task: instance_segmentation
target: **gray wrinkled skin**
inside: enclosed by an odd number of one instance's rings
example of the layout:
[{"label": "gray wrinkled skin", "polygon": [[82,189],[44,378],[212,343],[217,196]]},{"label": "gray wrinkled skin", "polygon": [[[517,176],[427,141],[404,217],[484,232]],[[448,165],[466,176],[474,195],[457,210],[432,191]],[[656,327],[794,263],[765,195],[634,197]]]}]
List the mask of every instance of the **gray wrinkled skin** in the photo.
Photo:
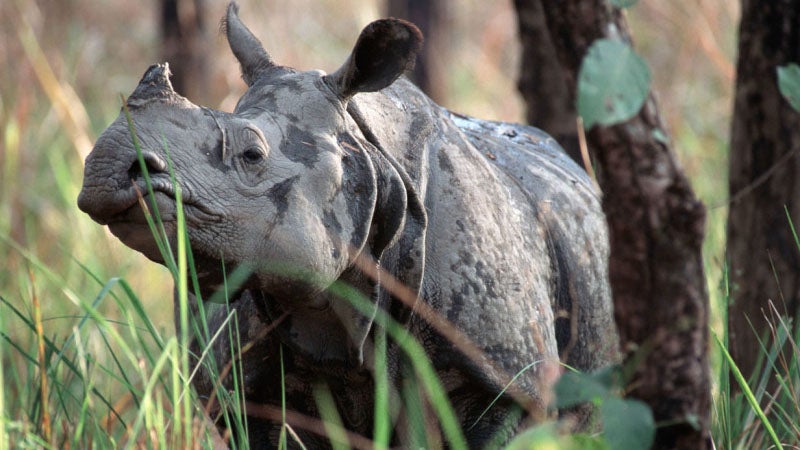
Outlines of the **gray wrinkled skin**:
[{"label": "gray wrinkled skin", "polygon": [[[249,267],[253,272],[241,288],[229,294],[243,344],[251,345],[241,358],[245,391],[250,402],[281,405],[279,350],[283,348],[287,407],[303,414],[318,418],[313,389],[322,383],[329,387],[345,426],[356,434],[372,435],[374,313],[364,315],[326,289],[337,280],[353,286],[404,326],[422,343],[445,388],[472,448],[508,440],[523,426],[547,417],[548,391],[559,361],[588,372],[614,359],[616,343],[607,274],[607,232],[597,193],[586,175],[550,137],[535,128],[459,116],[436,105],[401,75],[411,64],[421,41],[417,29],[405,22],[385,19],[364,30],[347,62],[330,76],[320,71],[300,72],[274,65],[260,44],[238,19],[236,5],[229,6],[226,32],[249,88],[232,114],[199,107],[172,91],[165,64],[150,67],[127,104],[156,194],[148,196],[124,112],[100,137],[87,161],[78,206],[129,246],[163,264],[138,203],[137,186],[151,207],[157,206],[169,235],[174,240],[177,192],[169,181],[168,160],[174,168],[184,206],[203,299],[209,297],[223,282],[222,268]],[[353,262],[365,257],[397,279],[483,351],[479,359],[468,356]],[[281,426],[262,417],[249,420],[249,441],[254,448],[273,448]],[[413,373],[398,347],[389,343],[389,370],[393,396]],[[228,313],[222,305],[205,304],[211,335],[220,329]],[[220,368],[229,362],[229,334],[222,331],[211,352]],[[201,396],[209,397],[217,382],[202,368],[194,382]],[[409,422],[398,418],[392,444],[402,446],[408,442]],[[308,448],[329,447],[326,439],[297,428]],[[530,365],[507,392],[475,423],[512,376]],[[202,347],[194,340],[192,350],[199,355]]]}]

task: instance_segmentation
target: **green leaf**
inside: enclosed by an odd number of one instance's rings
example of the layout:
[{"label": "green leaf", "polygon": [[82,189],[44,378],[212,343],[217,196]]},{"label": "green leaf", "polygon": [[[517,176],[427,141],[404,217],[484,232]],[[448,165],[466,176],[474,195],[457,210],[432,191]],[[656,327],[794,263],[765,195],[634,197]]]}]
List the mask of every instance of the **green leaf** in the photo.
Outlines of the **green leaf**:
[{"label": "green leaf", "polygon": [[593,43],[583,61],[579,73],[577,107],[579,115],[583,118],[587,130],[596,124],[609,125],[625,122],[635,115],[641,108],[648,95],[651,78],[650,70],[642,58],[636,54],[630,46],[620,41],[612,39],[600,39]]},{"label": "green leaf", "polygon": [[781,66],[777,67],[778,85],[780,93],[785,97],[795,111],[800,112],[800,66],[794,62],[785,66]]},{"label": "green leaf", "polygon": [[589,376],[596,381],[610,390],[621,387],[623,383],[622,379],[622,367],[617,364],[604,366],[592,372]]},{"label": "green leaf", "polygon": [[586,374],[577,372],[566,372],[560,378],[555,387],[556,401],[557,408],[563,408],[587,402],[598,403],[609,396],[610,390],[608,386],[604,384],[602,380],[598,380],[590,374]]},{"label": "green leaf", "polygon": [[645,450],[650,448],[653,444],[655,432],[655,423],[650,408],[642,401],[613,397],[605,400],[600,407],[600,411],[604,425],[603,432],[609,447],[616,450]]},{"label": "green leaf", "polygon": [[505,448],[507,450],[523,450],[535,448],[559,448],[558,442],[559,438],[558,432],[554,424],[550,423],[546,423],[528,429],[516,436]]},{"label": "green leaf", "polygon": [[611,0],[611,4],[616,7],[621,8],[627,8],[634,5],[639,1],[637,0]]},{"label": "green leaf", "polygon": [[578,434],[566,435],[560,432],[555,423],[544,423],[528,429],[516,436],[504,449],[511,450],[547,449],[568,450],[610,450],[603,438],[586,434]]}]

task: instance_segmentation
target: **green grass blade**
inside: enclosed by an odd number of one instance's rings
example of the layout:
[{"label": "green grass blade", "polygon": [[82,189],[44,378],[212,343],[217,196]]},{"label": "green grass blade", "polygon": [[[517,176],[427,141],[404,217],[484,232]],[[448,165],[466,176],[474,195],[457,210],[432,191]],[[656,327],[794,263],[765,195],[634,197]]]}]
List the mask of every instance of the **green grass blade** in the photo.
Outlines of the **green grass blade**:
[{"label": "green grass blade", "polygon": [[784,204],[785,213],[787,217],[787,220],[795,242],[795,244],[798,250],[800,250],[800,240],[797,233],[792,220],[788,207]]},{"label": "green grass blade", "polygon": [[[175,355],[178,343],[176,339],[170,339],[166,344],[164,349],[152,368],[152,375],[147,378],[142,399],[142,404],[138,411],[136,419],[129,430],[129,436],[139,436],[145,426],[145,421],[152,421],[148,416],[152,414],[155,410],[156,401],[154,395],[157,386],[161,384],[160,375],[165,369],[168,363],[176,360]],[[135,440],[131,440],[128,444],[127,448],[134,448],[136,444]]]},{"label": "green grass blade", "polygon": [[[6,384],[4,363],[5,365],[6,358],[4,346],[0,345],[0,450],[8,450],[9,446],[9,440],[7,432],[8,422],[10,420],[6,415],[6,407],[5,390]],[[4,315],[0,313],[0,335],[6,338]]]},{"label": "green grass blade", "polygon": [[504,394],[509,387],[523,374],[543,361],[538,360],[530,363],[517,372],[501,391],[497,395],[475,420],[468,429],[474,428],[491,408]]},{"label": "green grass blade", "polygon": [[[165,262],[165,265],[173,275],[173,278],[177,277],[177,267],[173,259],[173,254],[166,231],[161,220],[161,216],[155,201],[151,202],[153,209],[152,213],[148,208],[143,208],[144,214],[152,235],[159,250]],[[155,195],[146,162],[145,162],[142,150],[127,103],[123,98],[123,111],[125,115],[132,143],[137,153],[137,158],[141,172],[145,180],[147,191],[151,199],[155,199]]]},{"label": "green grass blade", "polygon": [[736,365],[733,359],[716,334],[712,333],[724,358],[727,362],[730,368],[732,374],[736,380],[752,409],[759,418],[773,443],[778,449],[783,448],[781,443],[772,426],[758,402],[748,384],[746,379]]},{"label": "green grass blade", "polygon": [[158,350],[162,351],[164,347],[164,343],[163,338],[156,328],[146,311],[144,306],[136,295],[128,282],[121,278],[115,278],[114,280],[122,288],[130,302],[130,304],[136,314],[137,318],[141,320],[145,327],[148,334],[153,337]]},{"label": "green grass blade", "polygon": [[[89,411],[91,400],[89,393],[92,386],[92,382],[90,372],[90,364],[84,348],[77,336],[78,330],[74,329],[71,337],[75,337],[76,348],[78,356],[83,362],[83,364],[76,364],[82,371],[81,373],[84,386],[83,392],[84,392],[83,400],[81,404],[76,426],[75,425],[74,440],[83,435],[88,419]],[[77,447],[77,441],[73,443]]]},{"label": "green grass blade", "polygon": [[[153,323],[144,306],[127,281],[119,277],[113,277],[105,283],[91,271],[87,266],[76,259],[71,258],[82,270],[86,274],[102,288],[100,292],[95,298],[95,302],[92,303],[92,307],[96,309],[99,305],[100,300],[109,295],[116,301],[118,305],[122,305],[121,301],[111,289],[118,285],[124,292],[137,317],[141,320],[145,327],[147,334],[153,338],[158,350],[163,349],[163,338]],[[154,360],[148,351],[148,356],[150,363]]]},{"label": "green grass blade", "polygon": [[389,391],[386,330],[382,327],[378,327],[374,332],[375,362],[375,372],[374,376],[375,382],[375,388],[373,437],[375,448],[379,449],[388,447],[391,436],[391,416],[389,408]]},{"label": "green grass blade", "polygon": [[281,404],[282,424],[278,446],[281,449],[285,449],[288,447],[286,427],[287,427],[286,416],[286,407],[285,384],[285,371],[284,364],[283,345],[281,345],[279,349],[280,367]]},{"label": "green grass blade", "polygon": [[392,339],[409,358],[419,376],[422,385],[439,420],[446,439],[452,448],[468,448],[459,422],[453,410],[446,392],[441,383],[424,349],[418,341],[410,337],[407,330],[384,311],[380,309],[375,312],[374,307],[368,299],[359,291],[351,286],[338,282],[329,287],[331,292],[348,301],[363,314],[368,315],[375,313],[375,325],[384,327]]},{"label": "green grass blade", "polygon": [[232,366],[232,379],[234,382],[233,391],[230,395],[227,390],[221,388],[217,389],[225,394],[226,404],[231,405],[227,410],[233,410],[235,415],[229,419],[235,424],[234,428],[240,436],[249,436],[249,431],[246,418],[242,413],[244,410],[245,397],[243,393],[244,377],[243,359],[239,357],[240,351],[243,347],[239,330],[239,318],[235,311],[231,311],[230,304],[226,304],[226,309],[233,320],[233,326],[228,329],[230,346],[229,351],[230,361],[237,361]]},{"label": "green grass blade", "polygon": [[404,366],[402,368],[404,375],[401,389],[407,417],[409,432],[409,448],[413,448],[417,449],[430,447],[427,439],[426,428],[424,413],[424,403],[420,394],[421,387],[419,385],[415,374],[411,368]]},{"label": "green grass blade", "polygon": [[[181,325],[180,348],[184,351],[180,352],[181,373],[189,374],[189,353],[188,349],[190,340],[189,333],[189,320],[188,279],[187,250],[188,244],[186,224],[182,201],[182,195],[180,185],[175,182],[173,177],[173,181],[176,192],[177,236],[178,277],[175,281],[177,287]],[[182,408],[184,423],[182,424],[184,432],[184,442],[187,446],[191,441],[191,433],[192,429],[190,396],[185,394],[190,388],[188,381],[183,384],[179,404]],[[174,172],[170,163],[170,173],[174,174]]]},{"label": "green grass blade", "polygon": [[322,384],[314,386],[313,392],[323,425],[333,450],[345,450],[349,449],[348,438],[340,416],[336,408],[335,402],[328,387]]},{"label": "green grass blade", "polygon": [[[2,332],[0,336],[32,365],[36,365],[38,363],[35,357],[30,355],[6,333]],[[31,330],[33,330],[33,322],[27,318],[24,314],[3,297],[0,295],[0,303],[10,308],[13,313]],[[118,420],[124,423],[123,419],[114,409],[112,404],[102,393],[95,389],[91,390],[98,399],[108,407],[110,412],[114,413]],[[65,366],[74,374],[80,377],[80,370],[70,359],[63,359]],[[45,344],[50,351],[56,351],[59,347],[48,338],[45,338]]]}]

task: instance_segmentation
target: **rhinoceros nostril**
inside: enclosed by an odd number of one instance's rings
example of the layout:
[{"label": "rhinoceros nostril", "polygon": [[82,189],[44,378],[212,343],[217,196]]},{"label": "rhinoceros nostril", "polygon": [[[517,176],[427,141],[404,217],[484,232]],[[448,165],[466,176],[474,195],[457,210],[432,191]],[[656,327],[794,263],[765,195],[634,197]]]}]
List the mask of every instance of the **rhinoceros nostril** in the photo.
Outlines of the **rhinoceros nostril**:
[{"label": "rhinoceros nostril", "polygon": [[[142,158],[146,169],[149,174],[153,174],[162,173],[167,171],[167,164],[161,157],[154,153],[146,151],[142,151]],[[133,160],[129,169],[128,170],[128,178],[134,180],[139,179],[142,175],[142,165],[138,157]]]}]

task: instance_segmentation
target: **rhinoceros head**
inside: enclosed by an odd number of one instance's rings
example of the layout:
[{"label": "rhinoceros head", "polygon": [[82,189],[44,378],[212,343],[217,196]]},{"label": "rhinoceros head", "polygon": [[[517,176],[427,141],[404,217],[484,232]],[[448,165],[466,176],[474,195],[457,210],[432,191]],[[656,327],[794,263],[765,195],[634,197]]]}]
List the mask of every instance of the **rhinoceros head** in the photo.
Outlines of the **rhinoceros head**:
[{"label": "rhinoceros head", "polygon": [[[140,202],[142,197],[151,210],[157,208],[169,237],[175,238],[177,193],[169,173],[174,171],[186,216],[187,228],[204,296],[222,281],[222,267],[250,266],[254,274],[245,287],[260,289],[286,308],[326,308],[325,286],[352,267],[355,256],[365,253],[379,260],[381,253],[409,227],[406,213],[411,192],[402,170],[368,142],[347,110],[348,100],[359,92],[377,91],[391,84],[411,66],[421,43],[421,33],[410,23],[393,19],[376,21],[364,29],[347,61],[334,73],[327,75],[320,71],[301,72],[274,64],[261,44],[239,19],[237,5],[230,3],[224,23],[229,44],[239,63],[248,88],[232,114],[194,105],[171,89],[167,64],[150,66],[118,117],[100,137],[85,164],[85,179],[77,204],[96,221],[107,226],[121,241],[157,262],[165,262],[148,228]],[[315,274],[314,283],[294,279],[275,267]],[[149,196],[134,139],[137,143],[155,194]],[[363,339],[363,325],[344,323],[353,340]],[[416,215],[417,229],[424,229],[424,216]]]}]

